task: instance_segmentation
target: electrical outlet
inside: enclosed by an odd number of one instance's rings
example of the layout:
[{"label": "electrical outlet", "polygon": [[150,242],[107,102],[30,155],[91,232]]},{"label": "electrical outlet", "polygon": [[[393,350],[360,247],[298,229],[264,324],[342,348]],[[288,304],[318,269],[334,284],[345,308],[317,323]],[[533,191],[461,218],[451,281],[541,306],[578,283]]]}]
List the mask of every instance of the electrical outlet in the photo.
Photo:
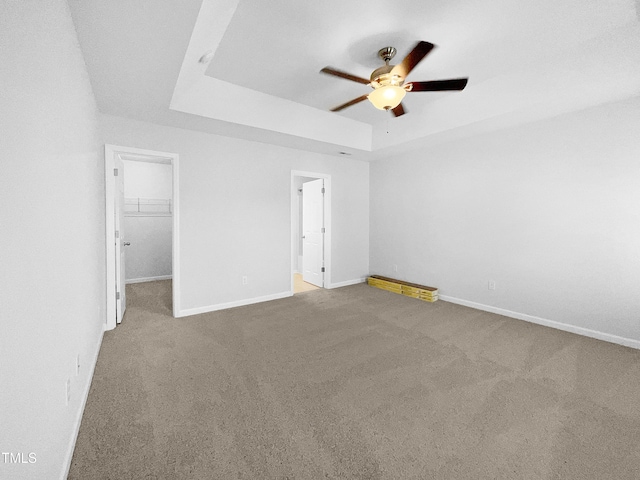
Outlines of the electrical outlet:
[{"label": "electrical outlet", "polygon": [[66,405],[68,406],[70,402],[71,392],[71,385],[70,378],[68,378],[66,382]]},{"label": "electrical outlet", "polygon": [[78,376],[80,372],[80,355],[78,354],[76,358],[76,376]]},{"label": "electrical outlet", "polygon": [[242,285],[247,285],[248,283],[248,277],[246,276],[242,276]]},{"label": "electrical outlet", "polygon": [[393,266],[393,270],[394,272],[398,272],[398,267],[395,263]]},{"label": "electrical outlet", "polygon": [[495,290],[496,288],[496,282],[493,280],[489,280],[488,283],[488,289],[491,290]]}]

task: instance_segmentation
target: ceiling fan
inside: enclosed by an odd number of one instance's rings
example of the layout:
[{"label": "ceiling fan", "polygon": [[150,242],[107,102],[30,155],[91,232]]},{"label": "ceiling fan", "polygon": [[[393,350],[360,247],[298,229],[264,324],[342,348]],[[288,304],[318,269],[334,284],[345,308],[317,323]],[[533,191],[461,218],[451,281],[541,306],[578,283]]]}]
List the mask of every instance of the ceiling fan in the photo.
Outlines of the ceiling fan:
[{"label": "ceiling fan", "polygon": [[361,96],[334,108],[330,110],[336,112],[368,99],[377,108],[383,110],[391,110],[395,117],[402,116],[406,112],[401,102],[407,92],[463,90],[467,84],[469,78],[404,83],[408,75],[413,69],[436,45],[421,40],[399,65],[389,65],[390,60],[395,56],[397,50],[393,47],[386,47],[378,51],[378,56],[384,61],[385,65],[373,71],[369,80],[329,67],[322,68],[321,72],[364,84],[373,88],[373,92]]}]

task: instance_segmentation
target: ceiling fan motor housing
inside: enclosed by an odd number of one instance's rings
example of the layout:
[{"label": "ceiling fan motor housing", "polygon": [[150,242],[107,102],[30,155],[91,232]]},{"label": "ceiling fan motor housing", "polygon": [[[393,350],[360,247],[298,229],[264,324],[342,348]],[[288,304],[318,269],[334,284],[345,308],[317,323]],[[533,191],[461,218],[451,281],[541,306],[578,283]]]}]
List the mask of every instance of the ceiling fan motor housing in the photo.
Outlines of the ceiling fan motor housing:
[{"label": "ceiling fan motor housing", "polygon": [[385,65],[373,71],[370,77],[371,82],[371,86],[374,90],[381,87],[389,85],[396,86],[401,86],[404,80],[399,74],[392,75],[391,73],[395,65],[390,65],[389,63],[396,53],[396,49],[390,46],[381,49],[378,51],[378,55],[385,63]]},{"label": "ceiling fan motor housing", "polygon": [[372,88],[376,89],[386,85],[402,86],[404,79],[399,75],[391,73],[395,65],[388,65],[388,64],[373,71],[370,77],[371,83]]}]

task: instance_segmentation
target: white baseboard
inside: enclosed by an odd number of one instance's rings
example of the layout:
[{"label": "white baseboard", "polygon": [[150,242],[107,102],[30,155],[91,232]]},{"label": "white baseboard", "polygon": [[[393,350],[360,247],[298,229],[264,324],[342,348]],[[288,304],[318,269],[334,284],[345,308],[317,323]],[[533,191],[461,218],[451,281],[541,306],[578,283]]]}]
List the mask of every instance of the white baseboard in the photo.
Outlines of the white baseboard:
[{"label": "white baseboard", "polygon": [[636,340],[582,327],[546,319],[534,316],[474,302],[444,295],[439,295],[439,299],[445,301],[509,317],[577,334],[621,345],[636,349],[640,349],[640,340]]},{"label": "white baseboard", "polygon": [[72,459],[80,428],[83,415],[86,405],[90,389],[102,342],[106,325],[104,325],[99,337],[95,351],[92,360],[89,364],[89,370],[86,385],[82,397],[81,404],[76,416],[72,436],[68,448],[61,475],[61,480],[66,480],[68,476],[71,465]]},{"label": "white baseboard", "polygon": [[347,281],[329,284],[325,287],[328,289],[332,289],[337,288],[363,283],[366,281],[366,278],[358,278],[360,279],[355,279]]},{"label": "white baseboard", "polygon": [[177,317],[182,317],[232,308],[242,306],[259,303],[284,298],[292,296],[294,292],[288,291],[280,293],[258,297],[220,304],[213,305],[182,310],[179,311]]},{"label": "white baseboard", "polygon": [[126,280],[126,284],[142,283],[146,282],[162,280],[172,279],[172,275],[163,275],[165,276],[147,277]]}]

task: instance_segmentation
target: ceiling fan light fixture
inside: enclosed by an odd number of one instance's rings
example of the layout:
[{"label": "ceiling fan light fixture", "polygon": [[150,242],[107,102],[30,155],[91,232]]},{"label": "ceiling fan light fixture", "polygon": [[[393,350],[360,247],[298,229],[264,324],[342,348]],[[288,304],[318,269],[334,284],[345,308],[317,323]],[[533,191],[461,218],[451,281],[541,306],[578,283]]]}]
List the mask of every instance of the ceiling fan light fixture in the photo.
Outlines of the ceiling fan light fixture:
[{"label": "ceiling fan light fixture", "polygon": [[377,109],[384,110],[389,110],[398,106],[401,102],[406,94],[406,90],[402,87],[395,85],[385,85],[387,86],[382,86],[376,89],[368,95],[368,99]]},{"label": "ceiling fan light fixture", "polygon": [[395,118],[406,114],[402,101],[407,92],[459,91],[466,87],[469,78],[458,78],[443,80],[422,81],[405,83],[407,77],[418,63],[420,62],[434,49],[435,45],[425,41],[419,41],[407,56],[398,65],[391,65],[390,61],[396,53],[396,49],[392,47],[385,47],[378,52],[379,57],[384,60],[385,65],[374,70],[369,79],[357,76],[329,67],[322,68],[321,72],[359,83],[367,85],[373,89],[371,93],[363,95],[331,109],[332,112],[337,112],[368,99],[377,109],[391,111]]}]

